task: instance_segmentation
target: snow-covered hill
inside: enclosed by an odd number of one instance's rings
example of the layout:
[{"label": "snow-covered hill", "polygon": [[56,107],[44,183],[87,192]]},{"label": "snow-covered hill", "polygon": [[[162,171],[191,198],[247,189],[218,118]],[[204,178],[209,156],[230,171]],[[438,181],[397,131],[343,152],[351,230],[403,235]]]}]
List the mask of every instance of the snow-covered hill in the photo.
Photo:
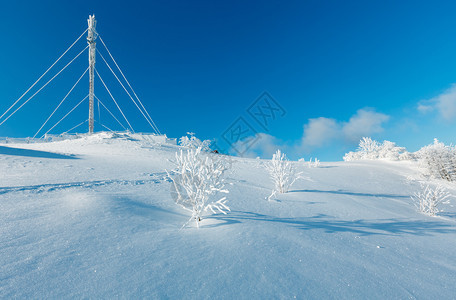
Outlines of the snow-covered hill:
[{"label": "snow-covered hill", "polygon": [[[419,187],[419,173],[413,162],[360,161],[356,162],[323,163],[320,168],[308,168],[300,163],[295,163],[305,178],[296,182],[290,193],[279,195],[277,201],[264,200],[270,193],[272,184],[261,160],[234,158],[233,168],[227,173],[231,214],[206,216],[199,229],[192,226],[179,230],[190,215],[174,203],[165,171],[174,168],[170,161],[179,147],[154,143],[140,135],[116,135],[101,133],[80,139],[40,144],[9,144],[0,146],[0,298],[93,298],[252,299],[299,298],[379,299],[392,298],[450,299],[456,296],[456,208],[448,204],[440,217],[428,217],[417,212],[410,197]],[[456,195],[456,188],[448,184],[449,190]]]}]

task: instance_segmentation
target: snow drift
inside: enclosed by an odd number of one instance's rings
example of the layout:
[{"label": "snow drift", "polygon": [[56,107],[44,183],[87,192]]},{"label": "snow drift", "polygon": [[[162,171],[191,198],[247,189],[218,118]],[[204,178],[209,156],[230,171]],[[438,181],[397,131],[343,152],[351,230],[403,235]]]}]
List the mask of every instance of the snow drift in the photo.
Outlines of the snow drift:
[{"label": "snow drift", "polygon": [[[204,216],[199,229],[193,226],[178,230],[190,217],[189,213],[175,204],[170,193],[171,183],[165,171],[174,168],[170,161],[181,147],[147,140],[144,136],[101,133],[82,138],[41,144],[6,144],[0,148],[0,298],[172,298],[176,299],[242,298],[319,298],[421,298],[448,299],[453,297],[456,283],[456,210],[450,203],[437,218],[418,213],[410,196],[419,190],[421,177],[414,161],[363,161],[324,163],[318,168],[305,168],[301,163],[294,163],[297,170],[305,180],[298,180],[287,194],[277,194],[277,201],[265,201],[273,186],[263,160],[233,158],[233,168],[226,174],[230,192],[226,197],[231,213]],[[450,182],[442,182],[454,196],[456,189]]]}]

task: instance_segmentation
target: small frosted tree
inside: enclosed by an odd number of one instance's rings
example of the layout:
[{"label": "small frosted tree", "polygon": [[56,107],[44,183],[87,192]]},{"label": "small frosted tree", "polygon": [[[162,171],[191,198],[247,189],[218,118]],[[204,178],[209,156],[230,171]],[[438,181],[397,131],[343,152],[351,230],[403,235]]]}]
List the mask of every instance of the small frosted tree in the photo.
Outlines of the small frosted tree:
[{"label": "small frosted tree", "polygon": [[428,145],[420,149],[417,153],[419,159],[422,167],[430,177],[439,179],[443,179],[449,181],[456,181],[456,148],[453,146],[449,146],[435,139],[433,144]]},{"label": "small frosted tree", "polygon": [[198,228],[204,213],[209,211],[212,213],[220,212],[226,214],[230,210],[226,203],[226,197],[222,197],[217,200],[210,199],[218,193],[230,193],[225,188],[223,176],[228,167],[223,157],[218,156],[202,152],[201,146],[195,149],[189,149],[184,153],[182,150],[176,154],[176,162],[177,168],[173,171],[173,175],[167,174],[172,181],[172,192],[176,203],[188,211],[192,212],[192,217],[181,227],[185,227],[190,221],[195,220]]},{"label": "small frosted tree", "polygon": [[415,202],[415,204],[419,211],[430,216],[436,216],[437,213],[441,211],[438,207],[439,204],[447,204],[448,200],[447,199],[451,196],[443,186],[439,185],[432,189],[429,185],[421,185],[421,191],[416,193],[411,197]]},{"label": "small frosted tree", "polygon": [[394,142],[388,141],[386,140],[381,143],[371,139],[370,137],[363,137],[360,141],[357,151],[353,152],[349,152],[345,154],[344,159],[346,161],[363,160],[367,159],[371,160],[378,159],[385,159],[394,161],[401,160],[410,160],[415,158],[411,153],[407,152],[405,148],[397,146]]},{"label": "small frosted tree", "polygon": [[317,168],[321,165],[319,160],[316,158],[312,163],[312,159],[311,157],[307,163],[304,158],[301,158],[297,161],[303,163],[303,165],[309,168]]},{"label": "small frosted tree", "polygon": [[201,148],[202,151],[210,151],[210,146],[211,142],[210,140],[206,140],[202,141],[195,136],[195,133],[191,132],[187,132],[187,136],[182,136],[179,140],[179,145],[188,148],[196,149],[197,148]]},{"label": "small frosted tree", "polygon": [[273,156],[271,161],[267,164],[266,163],[266,168],[268,171],[274,184],[274,188],[271,195],[268,198],[269,201],[276,193],[284,193],[288,192],[292,184],[300,177],[301,173],[297,173],[295,168],[287,158],[286,155],[279,150],[273,155]]},{"label": "small frosted tree", "polygon": [[360,152],[367,153],[373,153],[379,150],[379,143],[375,140],[373,140],[369,137],[363,137],[360,141],[358,149]]},{"label": "small frosted tree", "polygon": [[312,162],[312,158],[311,157],[308,163],[308,167],[311,168],[318,168],[320,165],[320,161],[316,158],[315,157],[314,162]]},{"label": "small frosted tree", "polygon": [[381,145],[379,145],[377,157],[381,159],[384,158],[390,160],[403,160],[407,154],[406,148],[397,146],[394,142],[389,141],[385,140]]}]

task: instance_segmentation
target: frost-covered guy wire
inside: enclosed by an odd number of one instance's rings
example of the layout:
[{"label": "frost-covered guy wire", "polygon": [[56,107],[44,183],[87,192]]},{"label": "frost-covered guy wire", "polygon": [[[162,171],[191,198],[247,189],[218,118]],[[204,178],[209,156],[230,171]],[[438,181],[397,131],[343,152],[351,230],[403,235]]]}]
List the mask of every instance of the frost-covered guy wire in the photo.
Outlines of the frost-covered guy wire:
[{"label": "frost-covered guy wire", "polygon": [[2,119],[4,115],[8,113],[27,93],[41,80],[66,53],[76,44],[87,31],[89,29],[86,29],[65,51],[46,71],[23,93],[13,104],[12,106],[8,108],[8,110],[3,113],[0,117],[0,121]]},{"label": "frost-covered guy wire", "polygon": [[436,216],[437,213],[441,211],[438,207],[439,204],[448,204],[449,202],[447,199],[452,195],[440,184],[435,187],[436,188],[432,188],[428,185],[421,184],[421,191],[416,193],[411,197],[419,211],[430,216]]},{"label": "frost-covered guy wire", "polygon": [[175,202],[183,208],[192,212],[192,217],[181,227],[183,228],[194,219],[198,228],[204,213],[209,211],[213,213],[219,212],[226,214],[230,209],[226,204],[226,197],[222,197],[217,200],[211,200],[211,196],[220,193],[226,194],[230,192],[225,188],[225,184],[223,176],[228,165],[223,156],[202,152],[201,147],[189,149],[185,152],[181,150],[176,155],[176,159],[175,163],[177,167],[171,176],[168,172],[168,176],[172,181],[172,190],[175,195]]},{"label": "frost-covered guy wire", "polygon": [[295,168],[287,158],[286,155],[279,150],[273,155],[273,156],[271,161],[267,164],[266,163],[266,168],[268,171],[274,184],[274,188],[271,194],[267,199],[269,200],[273,197],[278,193],[286,193],[294,182],[300,177],[301,173],[297,173]]}]

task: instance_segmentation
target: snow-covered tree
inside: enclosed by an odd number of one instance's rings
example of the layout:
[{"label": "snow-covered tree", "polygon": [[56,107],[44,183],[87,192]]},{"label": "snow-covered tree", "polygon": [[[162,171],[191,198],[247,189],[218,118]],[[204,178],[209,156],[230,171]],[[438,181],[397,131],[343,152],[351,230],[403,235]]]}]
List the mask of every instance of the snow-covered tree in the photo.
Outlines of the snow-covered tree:
[{"label": "snow-covered tree", "polygon": [[312,163],[312,159],[311,157],[308,163],[308,167],[311,168],[316,168],[320,166],[320,162],[316,157]]},{"label": "snow-covered tree", "polygon": [[359,152],[368,153],[373,153],[379,150],[379,143],[375,140],[373,140],[369,137],[363,137],[360,141],[359,146],[358,148]]},{"label": "snow-covered tree", "polygon": [[195,136],[195,133],[191,132],[187,132],[187,136],[182,136],[179,140],[179,145],[188,148],[196,149],[197,148],[201,148],[202,151],[210,151],[210,146],[211,142],[210,140],[206,140],[202,141]]},{"label": "snow-covered tree", "polygon": [[415,202],[416,207],[423,213],[432,216],[436,216],[437,213],[441,211],[438,207],[438,205],[443,203],[445,204],[449,203],[447,199],[451,196],[443,186],[439,185],[432,189],[429,185],[421,185],[421,191],[413,195],[412,198]]},{"label": "snow-covered tree", "polygon": [[267,164],[266,163],[266,168],[268,171],[274,184],[274,188],[271,195],[267,198],[270,200],[276,193],[286,193],[294,182],[300,177],[300,173],[296,173],[296,169],[292,164],[287,158],[286,155],[279,150],[273,155],[273,156],[271,161]]},{"label": "snow-covered tree", "polygon": [[202,151],[201,147],[189,149],[185,152],[181,150],[176,155],[176,162],[177,168],[173,170],[172,175],[168,173],[169,178],[172,180],[172,193],[175,198],[175,202],[183,208],[192,212],[192,217],[182,226],[184,227],[192,220],[194,219],[198,228],[204,213],[209,212],[213,213],[220,212],[226,214],[230,210],[226,203],[226,197],[222,197],[218,199],[211,199],[219,193],[230,193],[225,188],[224,180],[223,176],[228,167],[228,164],[223,156],[214,155]]},{"label": "snow-covered tree", "polygon": [[425,171],[425,174],[433,178],[442,179],[449,181],[456,181],[456,148],[453,146],[449,146],[442,143],[435,139],[433,144],[428,145],[420,149],[416,154],[418,157],[422,167]]},{"label": "snow-covered tree", "polygon": [[404,147],[399,147],[393,142],[385,140],[378,148],[377,152],[378,152],[377,156],[379,157],[377,158],[384,158],[390,160],[399,160],[401,159],[401,155],[407,153]]},{"label": "snow-covered tree", "polygon": [[307,163],[304,158],[299,158],[301,159],[297,159],[299,160],[297,161],[302,163],[309,168],[316,168],[320,166],[320,159],[319,161],[316,157],[312,163],[312,159],[311,157]]},{"label": "snow-covered tree", "polygon": [[407,152],[404,147],[399,147],[393,142],[384,140],[382,144],[372,139],[369,137],[363,137],[360,141],[358,149],[356,152],[350,152],[345,154],[344,159],[346,161],[350,161],[368,159],[372,159],[403,160],[409,160],[414,158],[413,154]]}]

